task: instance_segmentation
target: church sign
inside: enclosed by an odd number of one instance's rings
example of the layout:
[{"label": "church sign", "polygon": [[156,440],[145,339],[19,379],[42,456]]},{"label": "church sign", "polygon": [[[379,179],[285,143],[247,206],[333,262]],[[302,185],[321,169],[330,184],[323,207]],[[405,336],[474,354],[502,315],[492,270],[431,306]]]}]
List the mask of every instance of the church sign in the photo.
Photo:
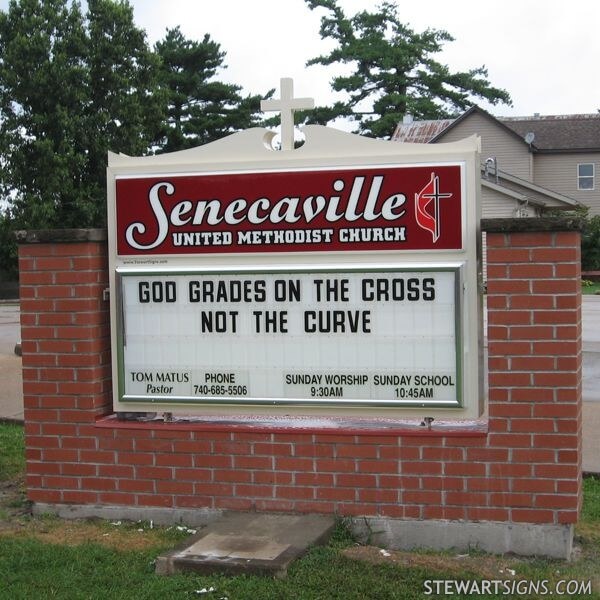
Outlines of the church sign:
[{"label": "church sign", "polygon": [[[294,151],[290,130],[284,131],[281,151],[269,149],[270,132],[254,128],[200,148],[162,156],[139,158],[110,155],[108,175],[112,330],[115,411],[161,410],[183,414],[343,415],[404,417],[448,415],[452,418],[474,418],[480,414],[480,323],[477,242],[477,141],[473,139],[449,145],[407,148],[396,143],[371,140],[317,126],[306,127],[306,144]],[[282,89],[292,103],[290,87]]]},{"label": "church sign", "polygon": [[461,169],[459,165],[411,166],[395,165],[346,169],[294,170],[264,172],[125,178],[116,180],[117,252],[121,255],[275,252],[300,252],[362,250],[462,250],[462,212]]}]

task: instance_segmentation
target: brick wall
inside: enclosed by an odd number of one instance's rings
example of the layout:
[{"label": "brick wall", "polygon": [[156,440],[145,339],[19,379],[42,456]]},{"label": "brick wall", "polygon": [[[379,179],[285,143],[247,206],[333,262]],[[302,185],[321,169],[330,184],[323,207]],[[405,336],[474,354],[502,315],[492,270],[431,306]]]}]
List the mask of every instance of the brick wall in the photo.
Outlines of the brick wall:
[{"label": "brick wall", "polygon": [[498,478],[503,488],[501,498],[510,508],[510,519],[518,521],[561,523],[576,523],[581,503],[581,425],[582,329],[580,279],[580,235],[578,231],[552,231],[552,224],[543,231],[502,232],[502,222],[494,221],[489,225],[487,239],[488,253],[489,433],[487,447],[506,447],[508,460],[489,466],[489,475]]},{"label": "brick wall", "polygon": [[111,412],[108,307],[102,296],[107,285],[106,242],[102,237],[86,241],[56,238],[47,244],[34,231],[20,247],[22,333],[27,457],[27,484],[29,499],[41,503],[312,512],[391,517],[403,519],[438,519],[567,525],[576,522],[581,500],[581,318],[579,232],[552,225],[539,232],[539,221],[524,219],[530,231],[512,231],[506,222],[488,223],[489,417],[479,427],[446,429],[434,423],[430,432],[422,427],[369,432],[354,428],[339,432],[212,424],[126,423],[103,417]]},{"label": "brick wall", "polygon": [[69,231],[23,233],[18,236],[19,248],[21,330],[28,497],[35,502],[89,502],[96,499],[85,492],[85,485],[79,478],[102,473],[101,467],[87,462],[86,452],[97,448],[95,421],[111,411],[111,390],[109,307],[102,294],[108,285],[108,265],[106,249],[106,231]]}]

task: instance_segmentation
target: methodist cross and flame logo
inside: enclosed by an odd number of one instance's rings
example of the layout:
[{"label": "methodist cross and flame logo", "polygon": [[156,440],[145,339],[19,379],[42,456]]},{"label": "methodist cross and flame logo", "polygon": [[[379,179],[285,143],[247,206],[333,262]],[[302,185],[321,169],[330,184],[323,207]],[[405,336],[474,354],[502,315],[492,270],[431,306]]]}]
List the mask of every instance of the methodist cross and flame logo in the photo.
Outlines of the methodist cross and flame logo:
[{"label": "methodist cross and flame logo", "polygon": [[432,233],[433,244],[439,239],[441,230],[440,219],[440,200],[449,198],[454,194],[450,193],[440,193],[439,177],[432,171],[430,180],[420,192],[415,194],[415,211],[417,224],[423,229]]}]

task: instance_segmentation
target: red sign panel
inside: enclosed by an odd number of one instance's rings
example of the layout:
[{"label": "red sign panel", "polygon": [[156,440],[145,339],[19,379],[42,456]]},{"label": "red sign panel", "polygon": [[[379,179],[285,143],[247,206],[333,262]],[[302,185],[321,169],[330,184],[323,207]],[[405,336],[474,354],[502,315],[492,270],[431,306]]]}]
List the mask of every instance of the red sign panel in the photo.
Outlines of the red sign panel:
[{"label": "red sign panel", "polygon": [[116,182],[117,255],[133,255],[274,252],[300,252],[366,250],[459,250],[463,248],[461,169],[457,164],[412,167],[373,167],[327,170],[120,178]]}]

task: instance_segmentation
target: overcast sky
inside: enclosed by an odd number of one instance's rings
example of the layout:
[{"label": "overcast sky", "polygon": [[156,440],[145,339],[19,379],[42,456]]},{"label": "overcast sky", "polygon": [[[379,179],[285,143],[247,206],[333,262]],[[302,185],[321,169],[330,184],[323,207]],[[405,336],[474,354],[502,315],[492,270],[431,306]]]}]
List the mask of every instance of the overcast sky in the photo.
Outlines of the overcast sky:
[{"label": "overcast sky", "polygon": [[[595,113],[600,107],[600,2],[592,0],[504,0],[493,2],[475,2],[471,0],[396,0],[402,20],[419,31],[429,27],[448,30],[456,41],[446,44],[438,59],[457,71],[486,65],[492,85],[507,89],[513,98],[513,106],[486,107],[495,115],[525,116],[538,112],[544,114]],[[323,9],[310,11],[303,0],[133,0],[136,23],[146,30],[152,43],[163,37],[166,28],[179,25],[187,37],[199,39],[207,32],[227,53],[227,68],[221,78],[242,85],[247,92],[260,93],[279,85],[279,77],[294,77],[296,95],[313,96],[318,105],[332,100],[329,83],[333,70],[318,66],[304,67],[307,60],[328,50],[332,46],[319,38],[318,29]],[[338,0],[341,7],[349,14],[378,4],[367,0]]]},{"label": "overcast sky", "polygon": [[[448,30],[457,41],[446,44],[438,59],[457,71],[486,65],[492,85],[507,89],[513,98],[513,107],[481,105],[494,114],[520,116],[534,114],[595,113],[600,107],[600,3],[596,0],[501,0],[494,2],[476,2],[472,0],[396,0],[402,20],[419,31],[429,27]],[[179,25],[186,37],[200,40],[206,32],[227,52],[227,69],[221,73],[220,79],[241,85],[246,93],[264,93],[271,88],[279,88],[279,77],[294,77],[296,95],[313,97],[318,105],[332,101],[329,81],[336,68],[304,67],[307,60],[330,49],[331,44],[320,39],[318,32],[322,9],[310,11],[303,0],[132,0],[137,25],[146,30],[151,44],[163,37],[166,29]],[[368,0],[338,0],[348,15],[377,4]],[[0,0],[0,8],[6,9],[9,0]]]}]

